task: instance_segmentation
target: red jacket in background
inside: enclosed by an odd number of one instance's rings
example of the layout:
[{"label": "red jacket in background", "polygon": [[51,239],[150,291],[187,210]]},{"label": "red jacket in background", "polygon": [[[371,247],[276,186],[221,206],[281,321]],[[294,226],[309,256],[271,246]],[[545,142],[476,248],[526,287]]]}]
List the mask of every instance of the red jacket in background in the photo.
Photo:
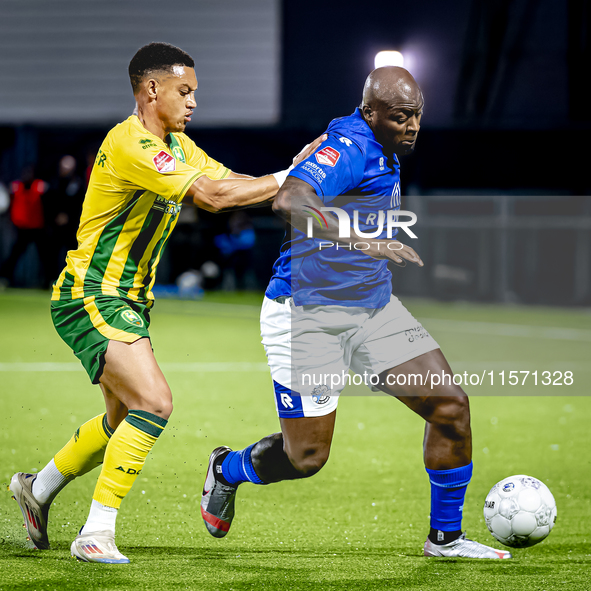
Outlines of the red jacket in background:
[{"label": "red jacket in background", "polygon": [[29,188],[26,188],[24,183],[20,181],[15,181],[11,183],[11,193],[13,196],[10,215],[13,223],[18,229],[40,229],[44,227],[44,218],[43,211],[42,196],[46,189],[46,185],[44,181],[40,180],[34,180]]}]

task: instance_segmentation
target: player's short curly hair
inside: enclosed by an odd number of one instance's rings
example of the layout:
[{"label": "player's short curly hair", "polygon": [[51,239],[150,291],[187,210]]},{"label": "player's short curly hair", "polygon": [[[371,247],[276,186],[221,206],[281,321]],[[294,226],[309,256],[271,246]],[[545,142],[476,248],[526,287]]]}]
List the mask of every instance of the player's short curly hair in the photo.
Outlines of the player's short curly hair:
[{"label": "player's short curly hair", "polygon": [[154,42],[140,48],[136,53],[130,62],[128,70],[134,94],[139,90],[139,86],[146,75],[159,71],[170,71],[174,65],[179,65],[194,68],[194,61],[189,54],[177,47],[167,43],[159,42]]}]

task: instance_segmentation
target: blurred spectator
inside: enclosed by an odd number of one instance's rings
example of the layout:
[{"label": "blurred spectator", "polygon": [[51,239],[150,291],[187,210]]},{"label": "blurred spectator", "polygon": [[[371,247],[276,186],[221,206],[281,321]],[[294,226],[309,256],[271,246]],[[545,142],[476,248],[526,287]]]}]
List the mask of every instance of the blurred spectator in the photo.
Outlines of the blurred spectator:
[{"label": "blurred spectator", "polygon": [[59,160],[58,177],[51,182],[49,191],[44,199],[48,234],[50,245],[50,266],[49,271],[52,279],[56,279],[64,266],[64,262],[67,251],[76,248],[76,233],[81,213],[85,190],[84,180],[76,174],[77,164],[76,159],[70,155],[65,155]]},{"label": "blurred spectator", "polygon": [[[247,272],[252,269],[252,253],[256,238],[254,229],[251,220],[244,211],[238,211],[231,214],[228,221],[228,233],[217,235],[214,240],[215,245],[221,251],[225,283],[231,282],[228,278],[230,272],[234,274],[235,282],[235,288],[246,289]],[[230,285],[224,285],[228,288],[234,287]]]},{"label": "blurred spectator", "polygon": [[47,250],[45,232],[45,218],[42,198],[48,187],[44,181],[35,178],[34,169],[31,164],[23,169],[20,180],[13,181],[10,186],[11,203],[10,212],[10,219],[16,231],[16,239],[12,246],[11,252],[0,268],[0,280],[11,285],[15,284],[15,269],[21,257],[31,244],[35,244],[41,265],[41,275],[36,283],[44,287],[48,286],[47,259]]},{"label": "blurred spectator", "polygon": [[0,183],[0,216],[9,210],[10,204],[10,196],[9,192],[5,186],[1,181]]}]

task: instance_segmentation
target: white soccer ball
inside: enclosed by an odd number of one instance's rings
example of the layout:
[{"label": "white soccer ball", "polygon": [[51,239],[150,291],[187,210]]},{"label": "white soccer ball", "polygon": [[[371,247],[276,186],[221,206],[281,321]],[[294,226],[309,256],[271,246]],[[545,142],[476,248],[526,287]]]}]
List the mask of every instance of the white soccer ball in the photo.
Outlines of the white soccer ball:
[{"label": "white soccer ball", "polygon": [[533,546],[547,537],[552,529],[556,520],[557,510],[553,495],[545,484],[533,477],[522,475],[516,475],[504,479],[496,484],[487,495],[484,506],[484,516],[487,527],[495,538],[504,545],[517,548]]}]

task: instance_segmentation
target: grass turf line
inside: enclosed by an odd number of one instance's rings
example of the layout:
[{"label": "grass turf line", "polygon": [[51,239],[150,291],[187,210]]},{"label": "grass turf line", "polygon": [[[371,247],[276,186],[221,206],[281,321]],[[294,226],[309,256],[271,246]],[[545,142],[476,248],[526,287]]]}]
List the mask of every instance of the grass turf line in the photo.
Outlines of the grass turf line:
[{"label": "grass turf line", "polygon": [[[219,443],[241,448],[278,428],[268,375],[263,372],[166,373],[175,398],[175,413],[119,513],[117,541],[120,548],[133,562],[125,566],[80,564],[69,558],[69,545],[86,517],[97,474],[89,474],[65,488],[50,511],[51,551],[28,550],[20,512],[8,493],[0,496],[0,589],[213,589],[359,589],[464,590],[468,587],[510,590],[590,589],[591,543],[591,511],[589,441],[590,400],[586,395],[591,375],[583,369],[591,351],[588,343],[439,332],[432,331],[451,362],[517,369],[542,369],[553,363],[576,364],[574,387],[552,388],[556,396],[534,396],[548,391],[528,384],[513,389],[481,386],[466,388],[472,397],[475,473],[466,500],[464,525],[472,538],[495,545],[484,524],[481,504],[493,483],[513,473],[532,474],[548,484],[558,503],[558,522],[548,539],[534,548],[514,551],[514,561],[427,560],[420,555],[428,526],[429,488],[421,457],[422,421],[395,401],[384,397],[344,397],[340,403],[334,445],[329,463],[315,478],[263,487],[244,485],[238,493],[236,520],[228,537],[219,541],[208,536],[199,517],[200,492],[209,453]],[[102,396],[83,373],[6,372],[0,372],[0,393],[4,414],[4,427],[0,432],[0,481],[6,485],[14,471],[40,469],[83,421],[102,411]],[[207,303],[159,301],[153,314],[152,335],[158,361],[167,363],[236,361],[258,363],[265,361],[258,331],[256,304],[261,295],[209,295]],[[0,295],[0,363],[76,361],[51,326],[47,294],[9,291]],[[591,317],[583,311],[553,309],[441,304],[412,300],[406,304],[417,317],[591,329]],[[500,392],[525,396],[491,396]],[[216,303],[232,304],[221,309]]]}]

